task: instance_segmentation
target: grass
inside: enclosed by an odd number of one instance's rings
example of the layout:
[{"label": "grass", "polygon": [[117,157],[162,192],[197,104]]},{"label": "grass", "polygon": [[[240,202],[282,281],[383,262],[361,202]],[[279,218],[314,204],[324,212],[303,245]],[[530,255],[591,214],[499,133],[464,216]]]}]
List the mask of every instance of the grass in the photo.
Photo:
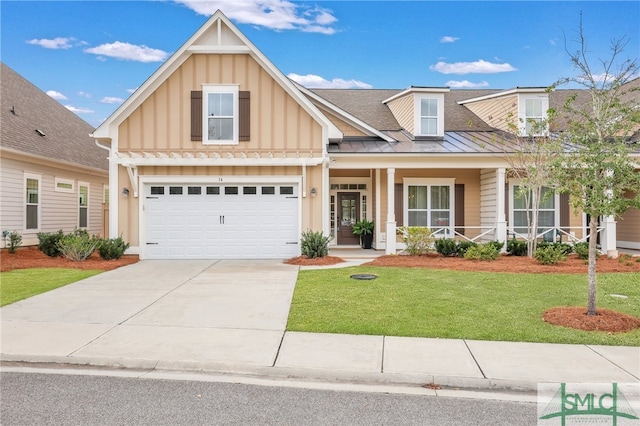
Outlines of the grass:
[{"label": "grass", "polygon": [[99,270],[81,270],[65,268],[34,268],[32,269],[23,269],[0,273],[0,306],[4,306],[63,286],[68,284],[104,272]]},{"label": "grass", "polygon": [[[604,332],[589,332],[554,326],[542,321],[542,314],[546,309],[557,306],[586,306],[587,292],[587,276],[579,274],[521,274],[455,271],[384,267],[352,267],[346,268],[301,271],[295,290],[287,328],[291,331],[468,339],[558,343],[640,346],[640,328],[628,333],[608,334]],[[598,308],[607,308],[640,318],[640,274],[634,273],[603,274],[598,274]],[[375,281],[359,281],[349,278],[354,273],[372,273],[380,276]],[[609,294],[625,294],[629,299],[614,298]]]}]

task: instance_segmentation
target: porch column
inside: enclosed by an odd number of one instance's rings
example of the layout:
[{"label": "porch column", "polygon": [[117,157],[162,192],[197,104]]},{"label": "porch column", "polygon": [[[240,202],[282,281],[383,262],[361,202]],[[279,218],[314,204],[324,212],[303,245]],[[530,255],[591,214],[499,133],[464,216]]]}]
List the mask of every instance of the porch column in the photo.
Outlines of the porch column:
[{"label": "porch column", "polygon": [[507,235],[507,223],[505,214],[506,196],[505,190],[506,178],[506,172],[505,168],[498,168],[496,171],[496,219],[495,240],[505,242],[505,243],[501,251],[506,252]]},{"label": "porch column", "polygon": [[601,220],[601,225],[603,228],[601,235],[600,241],[601,247],[601,251],[609,257],[614,258],[618,258],[617,243],[617,237],[616,226],[617,222],[613,216],[603,216]]},{"label": "porch column", "polygon": [[386,241],[385,254],[389,255],[392,254],[396,254],[396,230],[395,207],[395,168],[387,168],[387,212],[386,235]]}]

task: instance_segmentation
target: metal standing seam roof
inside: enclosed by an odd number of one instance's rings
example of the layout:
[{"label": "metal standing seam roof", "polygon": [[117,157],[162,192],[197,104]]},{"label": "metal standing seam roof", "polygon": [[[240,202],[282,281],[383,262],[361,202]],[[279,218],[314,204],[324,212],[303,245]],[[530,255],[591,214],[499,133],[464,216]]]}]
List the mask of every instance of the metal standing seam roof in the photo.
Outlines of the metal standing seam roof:
[{"label": "metal standing seam roof", "polygon": [[108,153],[95,145],[94,139],[89,136],[93,131],[93,127],[3,63],[0,63],[1,99],[0,126],[0,141],[2,147],[52,160],[67,163],[72,163],[91,168],[108,171]]}]

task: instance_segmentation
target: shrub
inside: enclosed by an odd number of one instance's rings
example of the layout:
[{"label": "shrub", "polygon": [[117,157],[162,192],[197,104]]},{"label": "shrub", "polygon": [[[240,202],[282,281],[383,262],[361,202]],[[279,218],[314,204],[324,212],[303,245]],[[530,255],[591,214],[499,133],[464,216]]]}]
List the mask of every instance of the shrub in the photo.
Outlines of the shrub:
[{"label": "shrub", "polygon": [[494,240],[486,243],[487,244],[494,246],[498,252],[500,252],[504,246],[504,242],[496,241],[498,240]]},{"label": "shrub", "polygon": [[469,260],[484,261],[491,261],[496,260],[499,256],[499,250],[497,249],[495,244],[489,243],[479,244],[469,247],[464,255],[464,258]]},{"label": "shrub", "polygon": [[558,245],[550,244],[545,246],[537,248],[534,254],[534,258],[540,263],[546,265],[554,265],[559,262],[567,259],[567,255],[563,247]]},{"label": "shrub", "polygon": [[41,232],[37,234],[38,240],[39,240],[38,249],[45,254],[50,257],[56,257],[61,255],[60,251],[58,248],[58,243],[64,236],[63,230],[60,230],[55,233],[45,233]]},{"label": "shrub", "polygon": [[573,248],[570,244],[559,242],[553,242],[541,241],[537,246],[538,248],[555,247],[559,250],[560,250],[567,256],[572,253],[573,249]]},{"label": "shrub", "polygon": [[94,237],[90,237],[86,232],[75,232],[64,236],[58,241],[57,246],[62,256],[63,256],[73,261],[84,261],[94,252],[100,241],[100,240]]},{"label": "shrub", "polygon": [[124,240],[120,237],[113,239],[107,239],[101,240],[97,247],[100,257],[105,260],[119,259],[129,247],[129,244],[124,242]]},{"label": "shrub", "polygon": [[517,256],[526,256],[528,250],[526,241],[517,240],[516,238],[512,238],[507,244],[507,251],[510,255]]},{"label": "shrub", "polygon": [[450,238],[443,238],[435,241],[435,248],[438,253],[444,256],[458,256],[458,246],[455,240]]},{"label": "shrub", "polygon": [[8,250],[9,253],[14,254],[19,246],[22,244],[22,236],[16,231],[14,231],[8,234],[9,241]]},{"label": "shrub", "polygon": [[428,227],[401,227],[397,230],[402,233],[402,240],[406,247],[406,251],[411,255],[420,255],[428,253],[434,249],[434,243],[435,239],[431,231]]},{"label": "shrub", "polygon": [[574,245],[573,249],[577,255],[579,259],[586,260],[589,258],[589,243],[587,242],[579,242]]},{"label": "shrub", "polygon": [[309,230],[302,233],[301,244],[301,253],[308,258],[320,258],[326,256],[328,253],[328,244],[331,238],[328,236],[324,236],[321,231],[316,232]]},{"label": "shrub", "polygon": [[469,248],[474,247],[476,247],[478,244],[472,241],[465,241],[467,240],[458,242],[457,252],[459,257],[464,257]]}]

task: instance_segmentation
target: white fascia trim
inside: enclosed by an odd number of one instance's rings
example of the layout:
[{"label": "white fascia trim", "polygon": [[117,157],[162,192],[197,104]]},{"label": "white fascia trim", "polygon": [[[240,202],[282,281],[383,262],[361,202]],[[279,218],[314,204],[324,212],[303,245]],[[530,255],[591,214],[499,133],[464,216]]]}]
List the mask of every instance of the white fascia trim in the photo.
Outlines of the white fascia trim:
[{"label": "white fascia trim", "polygon": [[539,94],[546,93],[547,87],[538,87],[536,88],[518,88],[510,89],[491,94],[469,99],[456,102],[460,105],[463,105],[467,103],[471,103],[484,100],[498,98],[509,95],[513,94],[526,93],[537,93]]},{"label": "white fascia trim", "polygon": [[446,93],[450,92],[450,87],[428,87],[430,88],[424,87],[411,87],[404,90],[395,95],[394,95],[387,99],[382,101],[383,105],[384,104],[413,93]]},{"label": "white fascia trim", "polygon": [[302,185],[302,179],[301,175],[282,175],[266,176],[262,175],[258,176],[212,175],[187,176],[177,175],[140,175],[139,177],[141,186],[151,184],[190,184],[194,183],[203,184],[228,184],[233,183],[242,184],[246,183],[273,184],[278,183],[297,184]]},{"label": "white fascia trim", "polygon": [[[107,170],[95,168],[68,161],[51,158],[29,153],[11,148],[0,147],[0,157],[11,158],[23,161],[29,161],[27,159],[31,160],[35,163],[46,165],[52,167],[62,168],[68,171],[71,169],[78,169],[78,171],[82,171],[89,174],[107,176],[108,172]],[[25,159],[19,158],[21,157],[25,157]]]},{"label": "white fascia trim", "polygon": [[222,158],[116,158],[117,164],[127,167],[144,166],[240,166],[315,166],[323,163],[323,158],[314,158],[230,158],[220,157]]},{"label": "white fascia trim", "polygon": [[388,142],[394,142],[394,139],[383,133],[340,108],[301,85],[294,82],[297,88],[306,96],[313,99],[329,111],[342,118],[348,123],[362,131],[379,137]]}]

